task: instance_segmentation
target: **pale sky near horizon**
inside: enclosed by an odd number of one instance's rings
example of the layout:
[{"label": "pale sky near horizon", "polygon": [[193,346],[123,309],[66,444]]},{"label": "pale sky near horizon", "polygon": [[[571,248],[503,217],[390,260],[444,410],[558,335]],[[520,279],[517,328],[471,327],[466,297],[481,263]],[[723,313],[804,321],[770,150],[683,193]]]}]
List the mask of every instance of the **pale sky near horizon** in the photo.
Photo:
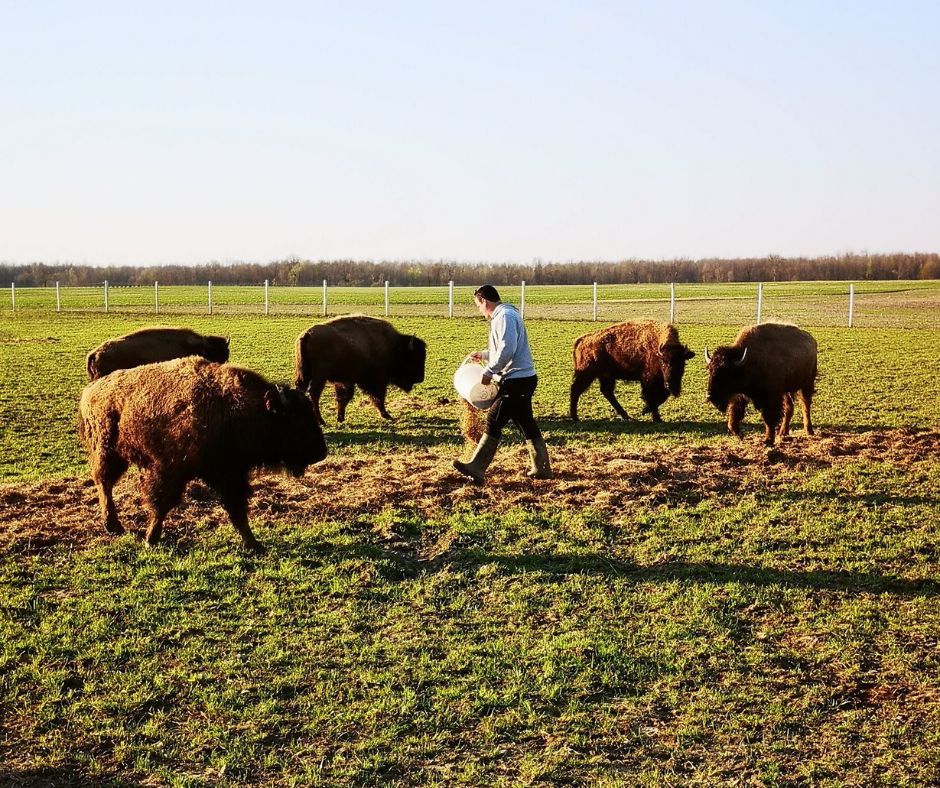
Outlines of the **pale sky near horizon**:
[{"label": "pale sky near horizon", "polygon": [[500,262],[723,257],[940,250],[940,4],[931,2],[522,2],[433,3],[61,2],[0,0],[0,261],[158,264],[274,260],[293,255],[313,259],[447,259]]}]

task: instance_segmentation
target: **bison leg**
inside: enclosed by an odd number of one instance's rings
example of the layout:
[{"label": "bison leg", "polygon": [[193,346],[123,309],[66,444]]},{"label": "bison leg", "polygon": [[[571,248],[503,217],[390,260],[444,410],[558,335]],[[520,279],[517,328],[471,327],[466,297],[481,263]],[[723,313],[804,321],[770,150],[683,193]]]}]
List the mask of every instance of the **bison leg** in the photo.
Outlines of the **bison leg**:
[{"label": "bison leg", "polygon": [[783,398],[776,400],[766,405],[761,411],[765,426],[764,444],[770,448],[774,445],[776,432],[781,422],[783,406]]},{"label": "bison leg", "polygon": [[742,396],[734,396],[730,401],[726,412],[727,418],[727,427],[729,434],[740,439],[744,437],[740,426],[745,414],[747,406],[747,399]]},{"label": "bison leg", "polygon": [[111,457],[98,463],[93,473],[93,477],[97,487],[100,507],[105,529],[108,533],[117,535],[124,533],[124,529],[120,524],[113,498],[113,487],[129,467],[123,459],[116,457]]},{"label": "bison leg", "polygon": [[622,418],[630,421],[630,417],[617,400],[614,393],[615,389],[616,381],[613,377],[605,376],[600,376],[599,381],[600,390],[603,395]]},{"label": "bison leg", "polygon": [[390,420],[394,420],[385,407],[385,399],[387,392],[387,386],[381,386],[367,389],[363,385],[363,390],[365,391],[383,419]]},{"label": "bison leg", "polygon": [[161,537],[163,523],[168,513],[179,504],[185,489],[186,483],[174,477],[165,475],[157,468],[144,480],[143,489],[150,511],[150,521],[145,537],[148,544],[152,546],[157,544]]},{"label": "bison leg", "polygon": [[798,392],[802,408],[804,428],[806,435],[815,435],[815,431],[811,419],[811,407],[813,396],[813,390],[802,389]]},{"label": "bison leg", "polygon": [[325,422],[322,416],[320,408],[320,399],[326,383],[326,379],[316,378],[309,383],[307,392],[312,404],[318,422],[320,426],[325,426]]},{"label": "bison leg", "polygon": [[569,416],[574,421],[578,421],[577,407],[580,397],[590,386],[597,377],[589,371],[576,371],[570,390],[570,395]]},{"label": "bison leg", "polygon": [[794,408],[793,405],[793,398],[792,394],[788,392],[783,395],[782,402],[782,419],[778,434],[781,439],[788,437],[789,433],[789,428]]},{"label": "bison leg", "polygon": [[337,415],[337,421],[341,423],[345,421],[345,414],[346,408],[353,398],[355,391],[355,385],[351,383],[335,383],[334,387],[336,399]]},{"label": "bison leg", "polygon": [[662,404],[668,399],[668,392],[660,381],[653,381],[655,382],[641,384],[641,395],[646,407],[644,411],[651,414],[653,422],[658,423],[662,421],[658,408]]},{"label": "bison leg", "polygon": [[249,526],[248,517],[248,503],[251,491],[247,476],[216,483],[212,485],[220,495],[223,506],[228,514],[233,525],[240,535],[246,548],[256,553],[262,553],[264,548],[255,537]]}]

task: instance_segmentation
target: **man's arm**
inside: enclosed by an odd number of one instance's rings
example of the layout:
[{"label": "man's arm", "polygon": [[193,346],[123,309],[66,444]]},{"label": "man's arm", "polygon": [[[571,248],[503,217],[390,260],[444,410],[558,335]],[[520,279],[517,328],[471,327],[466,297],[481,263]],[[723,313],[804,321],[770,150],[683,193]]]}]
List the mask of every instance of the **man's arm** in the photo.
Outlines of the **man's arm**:
[{"label": "man's arm", "polygon": [[507,319],[505,311],[491,322],[491,331],[493,340],[495,357],[489,359],[484,369],[484,383],[488,382],[486,378],[502,371],[511,361],[515,353],[518,342],[518,334],[516,325]]}]

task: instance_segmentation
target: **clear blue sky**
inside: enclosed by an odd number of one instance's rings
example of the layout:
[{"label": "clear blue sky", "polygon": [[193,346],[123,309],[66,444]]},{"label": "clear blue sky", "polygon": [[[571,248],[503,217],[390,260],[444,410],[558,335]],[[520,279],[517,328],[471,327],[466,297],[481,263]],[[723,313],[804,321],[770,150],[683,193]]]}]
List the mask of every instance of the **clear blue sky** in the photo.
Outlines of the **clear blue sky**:
[{"label": "clear blue sky", "polygon": [[529,3],[71,2],[0,0],[0,261],[123,263],[266,261],[294,254],[304,258],[429,259],[508,261],[826,254],[850,251],[938,251],[940,245],[940,2],[533,2]]}]

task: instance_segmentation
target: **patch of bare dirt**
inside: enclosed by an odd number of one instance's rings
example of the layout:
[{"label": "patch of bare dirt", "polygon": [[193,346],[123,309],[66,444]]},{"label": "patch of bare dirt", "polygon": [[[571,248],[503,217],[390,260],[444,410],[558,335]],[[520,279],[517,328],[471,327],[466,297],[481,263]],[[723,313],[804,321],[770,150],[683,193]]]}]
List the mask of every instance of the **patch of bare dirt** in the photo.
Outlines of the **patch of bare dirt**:
[{"label": "patch of bare dirt", "polygon": [[[298,480],[269,473],[255,478],[251,520],[337,520],[349,523],[389,508],[413,511],[429,518],[460,507],[499,513],[511,508],[551,507],[578,510],[589,508],[619,516],[634,504],[693,502],[704,498],[785,489],[804,473],[860,460],[889,462],[903,471],[940,457],[940,431],[891,430],[856,433],[827,433],[812,439],[797,435],[771,451],[755,440],[738,442],[728,439],[704,445],[634,449],[550,446],[555,479],[534,482],[523,475],[528,460],[524,446],[503,447],[491,468],[486,487],[466,483],[450,466],[458,451],[450,447],[364,456],[332,455]],[[62,543],[78,545],[109,538],[101,527],[96,491],[89,479],[71,478],[47,482],[0,485],[0,551],[31,552]],[[227,517],[205,485],[191,483],[183,503],[167,519],[167,532],[180,538],[206,517],[223,524]],[[147,517],[131,473],[115,489],[116,502],[125,528],[141,533]]]}]

